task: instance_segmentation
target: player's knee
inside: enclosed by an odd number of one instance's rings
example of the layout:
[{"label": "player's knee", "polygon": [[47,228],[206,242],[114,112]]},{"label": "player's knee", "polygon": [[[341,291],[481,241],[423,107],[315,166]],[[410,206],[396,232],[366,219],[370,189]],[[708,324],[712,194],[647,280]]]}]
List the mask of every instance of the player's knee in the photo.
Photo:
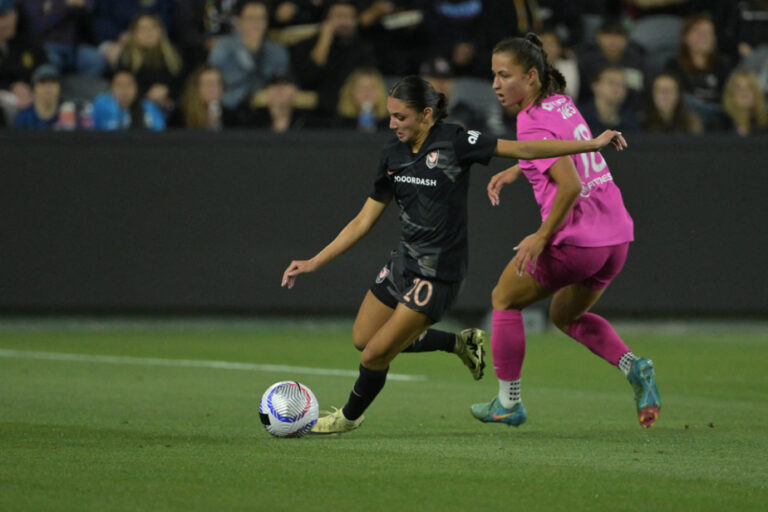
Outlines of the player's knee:
[{"label": "player's knee", "polygon": [[549,317],[555,326],[566,334],[570,325],[575,319],[572,314],[560,307],[559,307],[553,302],[549,310]]},{"label": "player's knee", "polygon": [[361,364],[365,367],[372,370],[383,370],[387,368],[393,358],[388,353],[374,350],[367,346],[362,352],[361,357]]},{"label": "player's knee", "polygon": [[363,351],[367,345],[368,339],[361,334],[353,330],[353,344],[355,348],[359,351]]},{"label": "player's knee", "polygon": [[502,289],[498,286],[493,289],[491,298],[493,310],[523,309],[521,305],[516,303],[513,297],[507,292]]}]

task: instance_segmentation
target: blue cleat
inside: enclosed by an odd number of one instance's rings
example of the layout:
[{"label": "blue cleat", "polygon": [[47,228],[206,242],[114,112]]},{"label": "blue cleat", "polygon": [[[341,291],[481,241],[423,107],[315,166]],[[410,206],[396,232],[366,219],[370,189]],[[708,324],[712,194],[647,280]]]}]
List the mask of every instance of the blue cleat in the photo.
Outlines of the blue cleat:
[{"label": "blue cleat", "polygon": [[494,397],[490,402],[474,404],[471,407],[471,414],[480,421],[490,423],[492,422],[501,423],[517,427],[526,422],[527,418],[527,412],[521,401],[509,409],[504,408],[499,402],[498,397]]},{"label": "blue cleat", "polygon": [[633,388],[639,422],[643,428],[650,428],[657,420],[660,412],[661,404],[660,394],[656,386],[654,364],[650,359],[643,358],[633,360],[627,377]]}]

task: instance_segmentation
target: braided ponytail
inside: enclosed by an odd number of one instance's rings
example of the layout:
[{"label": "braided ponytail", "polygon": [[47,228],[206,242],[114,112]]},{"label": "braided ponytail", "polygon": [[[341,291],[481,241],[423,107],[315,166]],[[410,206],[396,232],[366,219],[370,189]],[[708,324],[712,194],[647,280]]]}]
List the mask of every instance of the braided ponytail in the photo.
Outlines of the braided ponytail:
[{"label": "braided ponytail", "polygon": [[536,105],[540,104],[543,99],[554,94],[564,93],[566,81],[561,72],[549,64],[546,53],[543,48],[543,43],[535,33],[529,33],[523,38],[508,38],[498,43],[492,53],[508,53],[512,55],[515,62],[527,71],[533,68],[537,70],[541,86],[541,89],[535,101]]}]

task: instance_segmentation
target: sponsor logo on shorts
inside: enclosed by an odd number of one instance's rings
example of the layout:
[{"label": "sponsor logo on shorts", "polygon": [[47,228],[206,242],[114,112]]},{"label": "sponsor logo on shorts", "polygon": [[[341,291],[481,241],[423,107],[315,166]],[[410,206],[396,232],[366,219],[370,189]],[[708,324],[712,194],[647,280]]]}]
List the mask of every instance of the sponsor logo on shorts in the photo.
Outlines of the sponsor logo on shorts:
[{"label": "sponsor logo on shorts", "polygon": [[376,279],[376,284],[380,284],[385,280],[389,273],[389,268],[385,266],[381,270],[378,275]]}]

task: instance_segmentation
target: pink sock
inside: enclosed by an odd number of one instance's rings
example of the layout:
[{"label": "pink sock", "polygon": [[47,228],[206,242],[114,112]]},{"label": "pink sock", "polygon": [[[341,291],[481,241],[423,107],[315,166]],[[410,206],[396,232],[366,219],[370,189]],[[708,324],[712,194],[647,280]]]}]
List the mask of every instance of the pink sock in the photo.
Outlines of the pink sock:
[{"label": "pink sock", "polygon": [[495,373],[499,379],[510,381],[520,379],[522,366],[525,354],[525,332],[521,312],[516,310],[493,310],[492,317],[491,347]]},{"label": "pink sock", "polygon": [[568,326],[567,334],[584,345],[591,351],[604,359],[613,365],[617,365],[622,355],[630,351],[630,350],[608,322],[604,318],[592,313],[587,313]]}]

